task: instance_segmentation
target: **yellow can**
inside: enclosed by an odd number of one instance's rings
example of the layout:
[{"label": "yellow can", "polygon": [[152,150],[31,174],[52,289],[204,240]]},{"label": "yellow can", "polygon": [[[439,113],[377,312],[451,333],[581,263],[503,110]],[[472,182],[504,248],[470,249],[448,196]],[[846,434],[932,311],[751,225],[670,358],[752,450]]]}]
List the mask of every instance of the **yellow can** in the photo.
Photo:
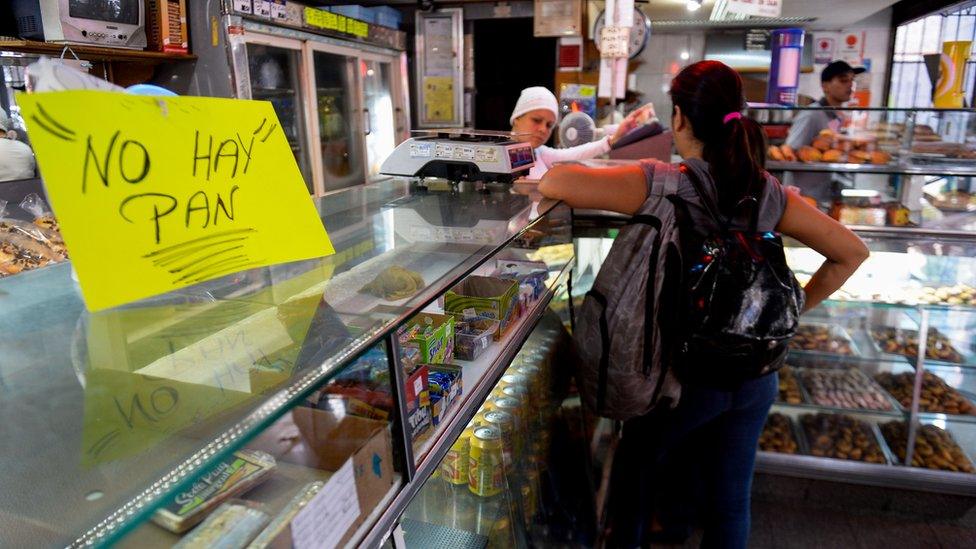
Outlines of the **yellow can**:
[{"label": "yellow can", "polygon": [[522,434],[527,432],[526,418],[525,415],[526,410],[523,408],[522,403],[519,399],[508,396],[495,398],[495,410],[507,412],[512,415],[515,432],[513,439],[513,459],[519,459],[522,453],[523,445],[523,439]]},{"label": "yellow can", "polygon": [[515,445],[514,441],[516,436],[514,418],[510,413],[500,410],[495,410],[485,413],[484,418],[486,425],[496,428],[501,434],[503,449],[504,454],[508,463],[512,463]]},{"label": "yellow can", "polygon": [[495,428],[488,426],[474,428],[469,450],[468,483],[469,490],[478,496],[489,497],[499,494],[504,488],[503,446],[500,432]]},{"label": "yellow can", "polygon": [[459,485],[468,483],[468,469],[471,437],[473,433],[473,427],[470,426],[465,428],[448,452],[441,464],[440,470],[444,479],[451,484]]}]

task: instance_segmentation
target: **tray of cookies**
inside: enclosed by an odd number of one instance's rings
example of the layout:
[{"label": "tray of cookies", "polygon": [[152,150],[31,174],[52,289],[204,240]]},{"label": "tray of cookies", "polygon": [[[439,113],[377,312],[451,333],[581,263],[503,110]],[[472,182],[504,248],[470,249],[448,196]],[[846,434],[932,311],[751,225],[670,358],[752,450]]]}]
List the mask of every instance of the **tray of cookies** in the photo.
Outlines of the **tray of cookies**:
[{"label": "tray of cookies", "polygon": [[846,356],[857,356],[861,355],[854,341],[846,330],[839,326],[821,323],[804,323],[798,327],[795,335],[788,346],[792,350],[813,353],[830,354]]},{"label": "tray of cookies", "polygon": [[[879,353],[890,355],[898,355],[906,357],[913,361],[918,357],[919,332],[916,330],[882,326],[874,327],[870,330],[871,339]],[[935,328],[930,327],[928,331],[925,355],[928,360],[960,364],[964,362],[963,356],[953,345],[950,339]]]},{"label": "tray of cookies", "polygon": [[[976,415],[976,406],[960,392],[946,383],[944,379],[931,372],[924,372],[919,401],[919,411],[929,413],[937,413],[957,415]],[[913,396],[915,377],[915,372],[907,372],[898,374],[883,372],[876,375],[875,379],[878,383],[883,388],[906,409],[911,407]]]},{"label": "tray of cookies", "polygon": [[791,366],[787,365],[779,370],[778,375],[779,391],[777,401],[782,403],[794,405],[806,403],[802,391],[794,369]]},{"label": "tray of cookies", "polygon": [[[949,432],[934,425],[926,424],[918,427],[911,466],[922,468],[955,472],[972,473],[976,472],[972,461],[961,448]],[[892,421],[881,425],[881,431],[885,440],[892,450],[899,463],[904,463],[907,452],[908,424],[902,421]]]},{"label": "tray of cookies", "polygon": [[811,456],[859,461],[877,464],[890,464],[892,461],[880,435],[876,424],[843,414],[817,413],[800,415],[801,432]]},{"label": "tray of cookies", "polygon": [[801,371],[800,377],[807,400],[813,404],[826,407],[863,410],[890,411],[899,409],[899,405],[869,377],[855,367],[839,369],[805,369]]},{"label": "tray of cookies", "polygon": [[804,454],[809,453],[800,447],[800,438],[796,425],[790,417],[784,414],[772,411],[768,416],[759,440],[759,451],[789,454]]}]

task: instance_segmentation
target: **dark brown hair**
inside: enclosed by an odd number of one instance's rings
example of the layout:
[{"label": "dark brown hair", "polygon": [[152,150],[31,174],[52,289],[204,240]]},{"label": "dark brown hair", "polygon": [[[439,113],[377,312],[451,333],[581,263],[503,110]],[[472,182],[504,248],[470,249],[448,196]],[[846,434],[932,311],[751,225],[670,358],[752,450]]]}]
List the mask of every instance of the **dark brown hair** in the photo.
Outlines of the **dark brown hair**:
[{"label": "dark brown hair", "polygon": [[683,115],[689,120],[694,136],[704,144],[703,159],[708,163],[711,174],[717,185],[720,207],[728,215],[735,215],[737,206],[747,192],[757,193],[764,182],[765,144],[762,128],[755,122],[745,117],[734,117],[725,122],[727,115],[740,112],[745,107],[741,79],[733,69],[718,61],[701,61],[684,68],[671,82],[670,94],[673,105],[680,108]]}]

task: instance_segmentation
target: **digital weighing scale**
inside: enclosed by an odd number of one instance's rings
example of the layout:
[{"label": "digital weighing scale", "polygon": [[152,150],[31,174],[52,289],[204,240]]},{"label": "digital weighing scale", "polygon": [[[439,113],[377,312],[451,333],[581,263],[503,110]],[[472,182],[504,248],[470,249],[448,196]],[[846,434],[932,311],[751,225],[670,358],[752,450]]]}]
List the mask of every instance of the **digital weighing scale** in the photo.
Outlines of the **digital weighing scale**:
[{"label": "digital weighing scale", "polygon": [[529,143],[515,141],[510,133],[451,129],[426,131],[401,143],[384,162],[380,171],[386,175],[419,178],[441,178],[456,183],[464,181],[509,183],[520,177],[525,176],[535,163],[534,151]]}]

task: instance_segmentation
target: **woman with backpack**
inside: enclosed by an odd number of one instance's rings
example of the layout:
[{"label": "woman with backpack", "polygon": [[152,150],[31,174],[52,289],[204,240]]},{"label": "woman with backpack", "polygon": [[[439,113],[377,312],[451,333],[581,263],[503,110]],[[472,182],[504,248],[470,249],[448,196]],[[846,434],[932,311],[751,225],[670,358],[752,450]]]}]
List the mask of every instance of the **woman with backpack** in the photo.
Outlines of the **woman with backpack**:
[{"label": "woman with backpack", "polygon": [[[839,288],[869,255],[865,244],[852,232],[785,188],[763,169],[765,144],[754,142],[761,133],[754,122],[740,115],[744,105],[741,80],[735,71],[718,61],[702,61],[686,67],[672,80],[670,94],[673,104],[671,126],[677,151],[684,160],[680,168],[652,160],[633,165],[599,169],[570,164],[553,166],[539,184],[539,192],[576,208],[606,210],[647,218],[645,202],[661,199],[660,182],[667,177],[677,177],[675,196],[668,197],[683,214],[678,216],[683,266],[689,279],[713,258],[701,246],[715,243],[714,234],[736,234],[745,250],[753,239],[779,242],[774,232],[790,236],[827,258],[793,302],[795,316],[816,306]],[[647,542],[651,470],[665,461],[666,452],[695,437],[703,460],[707,495],[703,502],[704,547],[745,547],[749,536],[751,484],[759,436],[778,389],[776,370],[783,362],[782,352],[771,365],[756,364],[749,375],[726,375],[738,357],[722,357],[709,361],[686,359],[703,355],[688,349],[689,335],[661,328],[661,341],[682,340],[684,350],[678,352],[674,372],[680,384],[680,398],[672,410],[663,404],[649,414],[626,421],[618,452],[645,469],[627,473],[634,477],[611,488],[612,546],[633,547]],[[750,296],[710,296],[719,308],[729,301],[755,307],[760,314],[765,303]],[[687,309],[701,306],[705,298],[694,295],[694,285],[685,283]],[[694,329],[693,323],[702,320],[693,313],[683,314],[678,331]],[[749,270],[749,254],[726,254],[742,263],[742,270]],[[781,270],[790,274],[780,253]],[[698,339],[696,345],[708,346],[711,341]]]}]

